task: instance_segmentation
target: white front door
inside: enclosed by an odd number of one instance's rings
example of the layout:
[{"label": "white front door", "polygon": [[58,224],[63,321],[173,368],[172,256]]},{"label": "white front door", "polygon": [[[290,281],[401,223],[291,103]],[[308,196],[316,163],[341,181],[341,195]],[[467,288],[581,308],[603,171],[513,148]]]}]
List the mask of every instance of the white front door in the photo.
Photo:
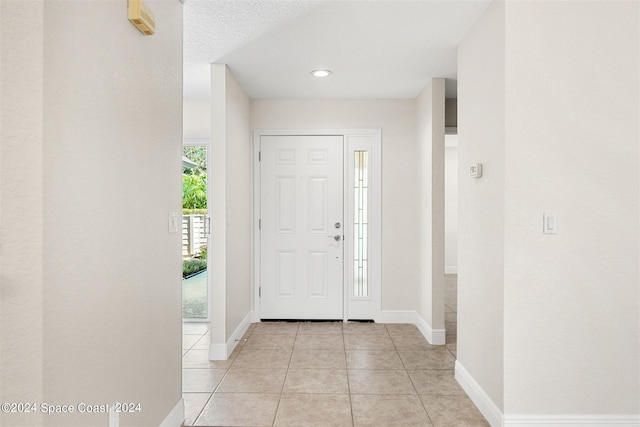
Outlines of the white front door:
[{"label": "white front door", "polygon": [[262,135],[260,139],[261,217],[261,319],[343,319],[343,226],[343,136],[270,136]]}]

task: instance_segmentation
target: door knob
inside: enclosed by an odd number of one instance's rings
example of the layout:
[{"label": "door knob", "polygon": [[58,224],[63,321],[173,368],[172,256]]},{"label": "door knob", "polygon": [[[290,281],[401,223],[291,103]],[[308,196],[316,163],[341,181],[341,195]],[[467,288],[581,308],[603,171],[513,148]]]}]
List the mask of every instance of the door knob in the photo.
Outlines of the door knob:
[{"label": "door knob", "polygon": [[342,237],[340,236],[342,235],[336,235],[332,236],[328,236],[328,238],[331,238],[335,240],[336,241],[340,241]]}]

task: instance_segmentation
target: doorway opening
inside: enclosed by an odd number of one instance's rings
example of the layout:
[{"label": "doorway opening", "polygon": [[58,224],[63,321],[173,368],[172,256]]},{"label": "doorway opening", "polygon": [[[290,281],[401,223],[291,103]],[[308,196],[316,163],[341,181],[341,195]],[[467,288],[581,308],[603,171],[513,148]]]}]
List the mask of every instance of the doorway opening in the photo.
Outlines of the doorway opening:
[{"label": "doorway opening", "polygon": [[183,149],[182,200],[182,258],[183,270],[182,293],[182,311],[183,321],[200,322],[207,322],[209,319],[208,306],[209,291],[208,256],[210,222],[208,212],[207,181],[208,147],[204,145],[184,145]]},{"label": "doorway opening", "polygon": [[455,351],[457,344],[457,283],[458,263],[457,259],[458,223],[458,145],[457,134],[445,134],[445,154],[444,158],[445,166],[445,261],[444,301],[445,305],[445,328],[446,332],[445,343],[449,348]]}]

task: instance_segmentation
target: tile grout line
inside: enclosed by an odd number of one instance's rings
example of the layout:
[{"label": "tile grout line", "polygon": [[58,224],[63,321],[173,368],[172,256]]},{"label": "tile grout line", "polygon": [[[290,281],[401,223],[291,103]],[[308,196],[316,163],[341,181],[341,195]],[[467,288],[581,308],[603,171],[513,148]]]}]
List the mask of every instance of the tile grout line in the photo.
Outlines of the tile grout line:
[{"label": "tile grout line", "polygon": [[212,392],[209,397],[205,402],[202,407],[198,413],[194,418],[193,423],[191,423],[191,426],[184,426],[187,427],[192,427],[196,425],[198,419],[199,419],[208,403],[213,399],[214,392]]},{"label": "tile grout line", "polygon": [[278,400],[274,414],[272,423],[272,427],[275,427],[275,425],[277,418],[283,394],[284,394],[284,389],[288,376],[294,349],[297,340],[300,327],[300,324],[296,322],[298,326],[294,335],[294,339],[292,347],[290,351],[289,360],[286,369],[285,377],[281,388]]},{"label": "tile grout line", "polygon": [[353,406],[352,394],[351,392],[350,381],[349,368],[347,360],[345,339],[344,328],[340,328],[342,329],[342,338],[343,348],[345,360],[345,371],[347,379],[347,384],[349,400],[349,405],[351,416],[351,420],[352,426],[355,426],[355,416]]},{"label": "tile grout line", "polygon": [[[225,373],[216,386],[198,413],[198,414],[194,419],[192,426],[195,426],[198,420],[204,411],[204,409],[207,405],[214,397],[217,391],[224,380],[227,376],[237,357],[236,357],[226,369]],[[204,337],[209,331],[207,331],[198,341]],[[210,369],[217,369],[215,368],[207,368]]]},{"label": "tile grout line", "polygon": [[[416,397],[417,397],[432,427],[434,426],[433,420],[432,420],[416,387],[415,383],[408,370],[402,358],[399,353],[397,346],[392,337],[391,339],[393,344],[396,352],[401,362],[405,372],[409,379],[416,393]],[[392,336],[389,332],[388,327],[385,326],[390,337]]]},{"label": "tile grout line", "polygon": [[[194,418],[192,423],[190,423],[192,427],[195,425],[198,419],[201,415],[209,401],[212,399],[214,392],[211,393]],[[181,361],[183,361],[184,357],[191,351],[196,344],[208,334],[209,330],[208,328],[196,341],[182,356]],[[195,334],[186,334],[182,333],[183,341],[185,335],[197,335]],[[182,372],[184,372],[184,369],[189,369],[182,366]],[[185,393],[182,389],[181,394]]]}]

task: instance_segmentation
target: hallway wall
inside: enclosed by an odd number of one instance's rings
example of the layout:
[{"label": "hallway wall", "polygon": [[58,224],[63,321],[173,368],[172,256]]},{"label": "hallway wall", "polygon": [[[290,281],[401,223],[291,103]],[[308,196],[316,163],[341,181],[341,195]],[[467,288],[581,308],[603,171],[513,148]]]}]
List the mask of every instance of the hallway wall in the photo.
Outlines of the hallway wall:
[{"label": "hallway wall", "polygon": [[[640,122],[640,4],[636,2],[494,2],[459,47],[459,118],[460,200],[458,356],[457,376],[465,370],[476,386],[468,388],[491,420],[509,425],[536,424],[615,425],[637,422],[640,411],[640,295],[639,158]],[[543,213],[557,214],[557,234],[543,234]],[[476,180],[462,174],[465,165],[484,162],[483,177]]]},{"label": "hallway wall", "polygon": [[[43,178],[42,157],[43,145],[42,101],[43,91],[43,21],[44,5],[42,1],[20,2],[1,1],[0,7],[0,249],[0,402],[43,401],[43,285]],[[0,425],[31,426],[42,424],[42,413],[6,414],[0,410]]]},{"label": "hallway wall", "polygon": [[418,313],[427,323],[433,333],[430,342],[436,344],[444,344],[445,339],[444,328],[444,266],[445,220],[444,216],[445,188],[444,158],[445,148],[445,78],[436,78],[430,80],[416,99],[416,136],[418,145],[419,169],[420,178],[419,185],[414,189],[414,196],[420,200],[419,244],[420,248],[420,288]]},{"label": "hallway wall", "polygon": [[458,264],[457,255],[458,225],[458,192],[457,188],[458,184],[458,159],[457,134],[455,135],[446,135],[445,140],[445,274],[457,274],[457,268]]},{"label": "hallway wall", "polygon": [[[2,304],[19,304],[21,315],[10,309],[2,320],[2,400],[13,395],[15,401],[103,405],[118,402],[140,402],[141,412],[120,415],[120,426],[160,425],[174,409],[180,412],[181,380],[180,233],[168,234],[168,212],[180,213],[180,190],[182,126],[182,7],[179,2],[147,1],[158,22],[156,35],[145,37],[127,21],[126,1],[2,2],[3,130],[5,113],[14,109],[21,115],[2,136],[3,158],[6,140],[23,159],[11,155],[13,177],[2,188],[3,217],[15,207],[29,213],[11,223],[15,230],[27,229],[26,240],[11,232],[3,243],[30,244],[15,255],[30,261],[24,270],[2,269]],[[57,414],[26,420],[3,413],[2,425],[88,426],[108,424],[108,413],[84,414],[76,410],[73,414]],[[8,85],[22,91],[23,100],[4,90]],[[17,38],[23,25],[34,37]],[[25,384],[6,396],[4,391],[15,383]]]},{"label": "hallway wall", "polygon": [[[506,117],[505,174],[505,414],[602,414],[621,415],[640,414],[640,311],[639,236],[640,46],[640,2],[617,1],[597,2],[506,2],[506,59],[505,100]],[[557,235],[542,234],[542,216],[544,212],[557,214]]]},{"label": "hallway wall", "polygon": [[[211,68],[212,96],[211,102],[212,144],[212,233],[211,237],[212,253],[212,296],[210,301],[212,320],[212,342],[214,346],[210,355],[216,359],[227,357],[215,348],[227,347],[227,342],[236,338],[233,334],[250,312],[253,280],[252,273],[253,264],[251,255],[253,250],[252,227],[252,144],[250,126],[250,101],[225,64],[213,64]],[[226,353],[233,348],[224,348]]]},{"label": "hallway wall", "polygon": [[[458,48],[458,157],[459,161],[458,182],[459,201],[458,212],[458,300],[457,349],[458,361],[475,380],[498,408],[503,411],[504,375],[503,343],[504,313],[503,295],[504,289],[504,199],[505,195],[504,156],[505,145],[504,126],[505,115],[504,100],[505,59],[504,54],[504,2],[494,2]],[[477,180],[468,176],[468,166],[479,162],[483,163],[483,176]]]}]

